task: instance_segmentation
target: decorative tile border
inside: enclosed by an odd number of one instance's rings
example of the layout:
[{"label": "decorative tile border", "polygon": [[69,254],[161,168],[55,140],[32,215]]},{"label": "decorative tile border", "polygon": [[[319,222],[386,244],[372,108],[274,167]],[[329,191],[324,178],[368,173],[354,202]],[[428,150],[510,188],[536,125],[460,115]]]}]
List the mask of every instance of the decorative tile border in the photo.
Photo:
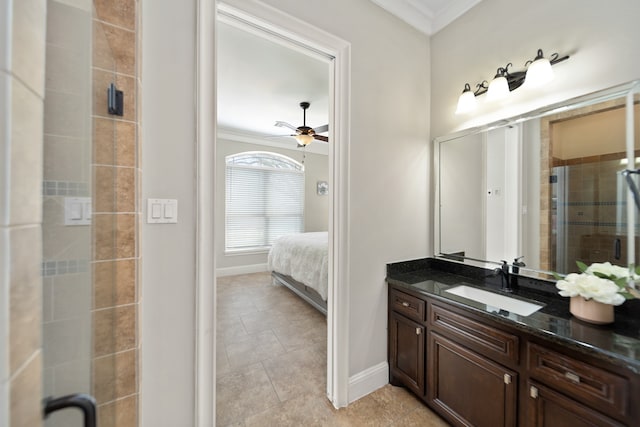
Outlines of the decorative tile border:
[{"label": "decorative tile border", "polygon": [[85,259],[81,259],[79,260],[71,260],[43,261],[41,265],[41,275],[44,277],[48,277],[69,274],[84,273],[88,272],[89,266],[89,261]]},{"label": "decorative tile border", "polygon": [[42,186],[42,194],[45,196],[81,196],[85,197],[90,195],[89,184],[85,182],[57,181],[43,181]]},{"label": "decorative tile border", "polygon": [[567,202],[561,202],[558,204],[565,206],[626,206],[628,202],[624,201],[590,201],[584,202],[572,201]]},{"label": "decorative tile border", "polygon": [[[582,226],[605,227],[618,227],[626,229],[628,223],[624,222],[619,223],[615,222],[608,222],[586,221],[567,221],[563,224],[574,226]],[[640,224],[635,224],[636,228],[640,227]]]}]

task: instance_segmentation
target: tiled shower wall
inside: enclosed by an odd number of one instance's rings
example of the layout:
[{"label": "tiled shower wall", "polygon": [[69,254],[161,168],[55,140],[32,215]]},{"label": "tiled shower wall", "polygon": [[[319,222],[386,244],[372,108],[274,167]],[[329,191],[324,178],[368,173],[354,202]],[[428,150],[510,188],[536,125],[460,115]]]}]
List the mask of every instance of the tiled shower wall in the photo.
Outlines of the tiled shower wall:
[{"label": "tiled shower wall", "polygon": [[552,206],[551,202],[552,196],[552,189],[549,178],[557,161],[553,156],[552,126],[556,123],[573,118],[583,117],[593,113],[619,108],[624,105],[624,99],[616,99],[548,116],[541,118],[540,135],[540,155],[541,159],[540,176],[540,269],[549,271],[555,269],[554,263],[556,250],[555,245],[555,238],[553,230]]},{"label": "tiled shower wall", "polygon": [[42,128],[44,90],[45,34],[46,2],[42,0],[0,0],[0,426],[33,427],[41,425],[41,402],[42,354],[41,323],[42,301],[40,268],[41,238]]},{"label": "tiled shower wall", "polygon": [[[624,167],[621,163],[621,159],[626,158],[626,153],[612,153],[612,154],[565,161],[557,161],[556,166],[564,167],[566,176],[566,200],[558,200],[557,205],[561,204],[566,213],[565,221],[561,219],[566,235],[572,237],[568,240],[565,254],[568,266],[562,266],[562,271],[568,271],[569,267],[573,268],[576,259],[588,265],[595,262],[610,262],[614,264],[626,264],[627,259],[626,196],[626,186],[620,173]],[[620,251],[617,259],[613,243],[618,238],[620,245]],[[555,256],[555,247],[552,253],[552,260]],[[636,237],[636,248],[639,242]],[[636,158],[640,153],[636,152]],[[636,264],[638,258],[636,253]]]},{"label": "tiled shower wall", "polygon": [[[93,83],[93,157],[92,170],[94,183],[93,228],[94,255],[93,268],[93,393],[99,405],[99,425],[124,427],[137,426],[139,379],[138,361],[139,357],[138,321],[139,303],[138,281],[139,267],[138,237],[140,219],[137,187],[139,182],[138,119],[137,93],[139,88],[137,50],[137,0],[94,0],[92,77]],[[124,94],[124,116],[114,116],[107,113],[106,88],[113,82]]]}]

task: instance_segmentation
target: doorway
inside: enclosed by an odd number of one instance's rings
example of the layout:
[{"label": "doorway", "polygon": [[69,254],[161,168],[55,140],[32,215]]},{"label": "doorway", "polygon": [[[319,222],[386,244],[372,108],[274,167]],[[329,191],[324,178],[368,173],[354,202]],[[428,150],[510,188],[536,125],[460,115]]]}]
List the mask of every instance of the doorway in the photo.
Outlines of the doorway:
[{"label": "doorway", "polygon": [[250,6],[251,13],[220,3],[218,13],[229,14],[269,33],[295,40],[295,45],[304,46],[315,52],[322,52],[333,57],[333,69],[330,75],[330,94],[329,111],[331,131],[329,137],[334,143],[329,145],[329,232],[329,281],[327,329],[327,395],[335,407],[347,406],[348,367],[347,316],[348,288],[337,283],[346,283],[348,268],[346,233],[347,205],[346,167],[348,159],[348,107],[349,45],[345,42],[313,28],[304,23],[305,31],[304,36],[299,36],[301,21],[271,9],[255,5]]}]

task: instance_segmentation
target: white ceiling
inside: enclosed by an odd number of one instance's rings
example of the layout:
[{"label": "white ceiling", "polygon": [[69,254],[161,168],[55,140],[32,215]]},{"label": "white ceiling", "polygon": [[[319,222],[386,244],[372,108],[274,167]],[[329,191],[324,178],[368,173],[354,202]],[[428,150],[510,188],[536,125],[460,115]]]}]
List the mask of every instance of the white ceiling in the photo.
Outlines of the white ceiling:
[{"label": "white ceiling", "polygon": [[406,22],[427,35],[431,35],[436,33],[480,2],[482,0],[370,0],[373,2]]},{"label": "white ceiling", "polygon": [[[328,124],[329,108],[329,59],[264,33],[259,33],[254,29],[222,21],[218,26],[218,100],[218,127],[224,132],[248,134],[257,136],[272,135],[288,135],[292,132],[285,128],[273,126],[276,121],[284,121],[296,127],[303,125],[303,111],[299,105],[303,100],[311,103],[306,115],[306,125],[316,127]],[[291,143],[295,143],[294,138],[287,138]]]}]

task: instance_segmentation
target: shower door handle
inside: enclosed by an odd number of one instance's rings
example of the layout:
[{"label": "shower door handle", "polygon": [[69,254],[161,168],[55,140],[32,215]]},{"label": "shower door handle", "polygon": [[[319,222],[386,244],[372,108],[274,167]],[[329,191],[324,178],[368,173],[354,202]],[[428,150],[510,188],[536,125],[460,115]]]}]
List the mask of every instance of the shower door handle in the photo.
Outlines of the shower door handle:
[{"label": "shower door handle", "polygon": [[621,242],[620,238],[616,238],[614,241],[614,257],[617,261],[618,260],[621,258]]},{"label": "shower door handle", "polygon": [[55,398],[49,397],[44,399],[44,418],[46,418],[53,412],[64,409],[74,407],[79,409],[83,412],[84,418],[84,427],[97,427],[96,403],[94,398],[87,394],[77,393]]}]

